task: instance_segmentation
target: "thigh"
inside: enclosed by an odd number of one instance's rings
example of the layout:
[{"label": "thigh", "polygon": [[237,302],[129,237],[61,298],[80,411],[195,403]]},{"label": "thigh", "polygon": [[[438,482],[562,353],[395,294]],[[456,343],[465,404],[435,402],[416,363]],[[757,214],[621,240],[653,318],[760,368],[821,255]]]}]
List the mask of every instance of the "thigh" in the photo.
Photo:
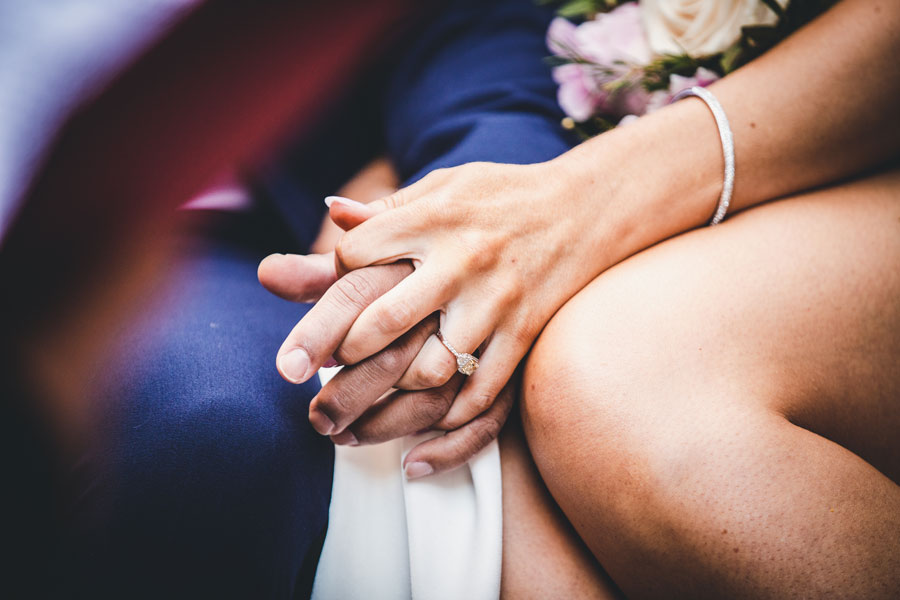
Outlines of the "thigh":
[{"label": "thigh", "polygon": [[525,443],[519,419],[513,414],[503,429],[499,440],[502,472],[503,516],[503,544],[501,597],[517,600],[550,598],[611,599],[622,597],[564,516],[541,480]]},{"label": "thigh", "polygon": [[[891,173],[773,203],[736,215],[723,225],[686,234],[645,251],[603,274],[559,311],[535,345],[526,370],[523,411],[529,445],[548,487],[601,562],[627,591],[694,589],[693,594],[751,591],[762,595],[765,581],[783,591],[803,577],[826,588],[854,570],[871,570],[871,581],[882,584],[900,539],[900,497],[896,483],[900,470],[900,302],[900,174]],[[636,578],[640,568],[662,575],[654,585]]]},{"label": "thigh", "polygon": [[110,415],[105,425],[109,439],[104,441],[101,476],[89,493],[102,514],[99,524],[107,537],[101,555],[110,561],[98,577],[107,579],[119,594],[145,596],[291,597],[297,586],[310,586],[326,522],[331,489],[333,445],[310,428],[307,418],[308,403],[317,390],[315,382],[296,387],[280,379],[273,360],[284,335],[302,315],[306,308],[271,297],[256,281],[256,267],[263,254],[238,222],[199,238],[190,234],[169,269],[164,302],[144,314],[144,322],[125,343],[123,364],[110,387]]}]

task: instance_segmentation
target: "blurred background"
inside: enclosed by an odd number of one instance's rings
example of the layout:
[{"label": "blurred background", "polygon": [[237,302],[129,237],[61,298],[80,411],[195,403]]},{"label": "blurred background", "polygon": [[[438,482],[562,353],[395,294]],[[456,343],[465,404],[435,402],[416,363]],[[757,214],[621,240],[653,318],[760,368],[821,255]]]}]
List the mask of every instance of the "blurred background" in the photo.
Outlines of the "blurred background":
[{"label": "blurred background", "polygon": [[[73,575],[85,565],[72,557],[89,555],[79,540],[96,464],[87,459],[106,433],[121,369],[134,370],[143,350],[133,344],[154,313],[185,301],[178,293],[193,284],[228,293],[204,259],[240,249],[246,276],[255,280],[254,262],[270,251],[305,251],[316,237],[325,210],[320,201],[380,151],[375,102],[360,102],[408,28],[424,14],[418,3],[390,0],[379,2],[257,2],[186,0],[0,0],[0,399],[3,472],[7,474],[3,531],[14,558],[3,563],[2,585],[17,596],[78,595],[72,577],[89,581],[104,565]],[[261,309],[285,313],[272,332],[281,336],[299,315],[291,304],[259,297]],[[176,336],[195,324],[174,319],[169,334]],[[223,342],[240,347],[239,337]],[[226,237],[230,246],[213,246]],[[215,328],[214,317],[201,325]]]}]

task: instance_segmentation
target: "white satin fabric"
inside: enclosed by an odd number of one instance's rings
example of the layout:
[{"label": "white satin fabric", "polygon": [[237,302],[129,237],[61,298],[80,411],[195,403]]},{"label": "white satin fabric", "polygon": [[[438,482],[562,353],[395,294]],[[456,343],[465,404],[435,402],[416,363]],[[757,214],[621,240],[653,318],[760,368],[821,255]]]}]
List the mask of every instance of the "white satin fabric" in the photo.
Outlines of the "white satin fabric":
[{"label": "white satin fabric", "polygon": [[[317,572],[312,596],[314,600],[390,599],[411,598],[418,600],[459,599],[494,599],[499,598],[502,542],[502,503],[499,447],[495,441],[462,467],[450,472],[409,481],[403,476],[402,459],[415,445],[439,434],[434,432],[373,446],[337,447],[333,488],[328,530]],[[324,383],[330,376],[323,371],[319,373]]]}]

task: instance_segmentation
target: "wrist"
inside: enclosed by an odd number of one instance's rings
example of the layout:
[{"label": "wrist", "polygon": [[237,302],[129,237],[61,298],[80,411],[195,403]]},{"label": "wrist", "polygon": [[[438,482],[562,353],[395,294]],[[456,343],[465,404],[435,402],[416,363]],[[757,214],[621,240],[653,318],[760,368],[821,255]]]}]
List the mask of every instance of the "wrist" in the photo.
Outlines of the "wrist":
[{"label": "wrist", "polygon": [[644,117],[626,126],[610,131],[579,146],[558,158],[556,168],[562,171],[570,182],[570,197],[584,203],[585,215],[600,215],[594,231],[608,254],[604,260],[610,265],[668,238],[708,223],[714,212],[723,186],[724,159],[715,120],[701,100],[691,98]]}]

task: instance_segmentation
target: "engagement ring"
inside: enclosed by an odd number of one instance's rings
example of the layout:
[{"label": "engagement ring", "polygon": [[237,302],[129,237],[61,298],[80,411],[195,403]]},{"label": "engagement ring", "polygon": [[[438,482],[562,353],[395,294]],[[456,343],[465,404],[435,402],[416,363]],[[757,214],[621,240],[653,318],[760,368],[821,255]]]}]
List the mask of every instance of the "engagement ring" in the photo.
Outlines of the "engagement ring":
[{"label": "engagement ring", "polygon": [[479,365],[478,359],[471,354],[458,352],[443,336],[439,329],[436,334],[436,336],[442,343],[456,358],[458,370],[461,374],[468,376],[474,373]]}]

